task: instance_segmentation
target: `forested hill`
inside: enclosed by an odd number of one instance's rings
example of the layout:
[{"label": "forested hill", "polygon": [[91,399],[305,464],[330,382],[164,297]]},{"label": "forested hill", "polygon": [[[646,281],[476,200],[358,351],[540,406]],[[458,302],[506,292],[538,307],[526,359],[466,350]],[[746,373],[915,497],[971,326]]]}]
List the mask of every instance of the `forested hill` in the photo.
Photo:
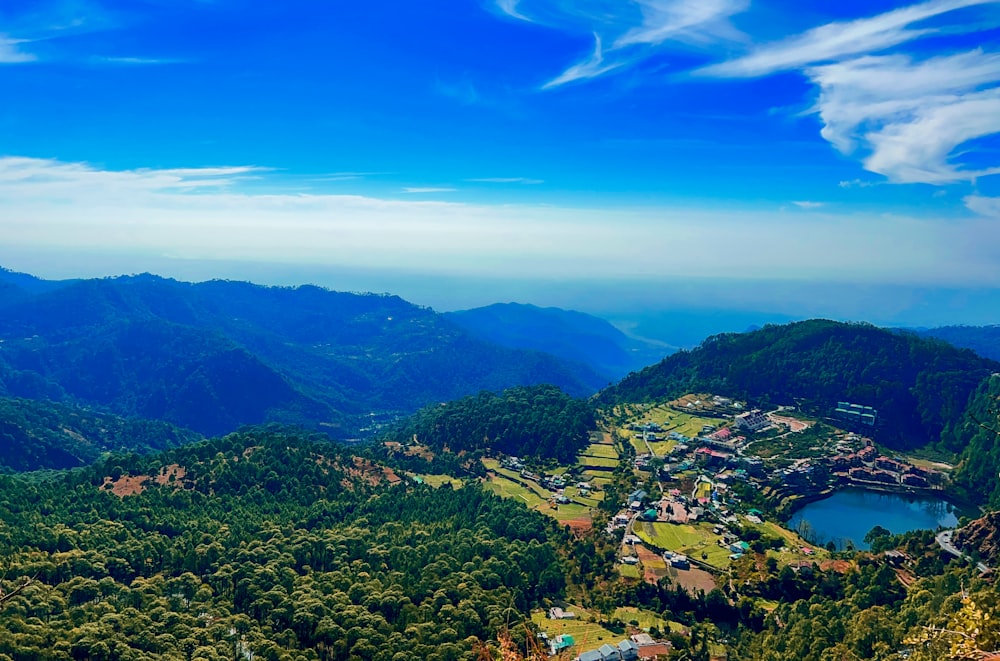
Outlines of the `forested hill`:
[{"label": "forested hill", "polygon": [[955,442],[963,448],[960,462],[954,477],[957,486],[964,489],[969,501],[987,504],[994,508],[1000,508],[1000,376],[992,376],[981,384],[973,396],[963,420],[954,430]]},{"label": "forested hill", "polygon": [[414,438],[437,452],[446,450],[454,454],[490,450],[516,456],[526,456],[544,459],[553,458],[565,463],[572,462],[581,449],[589,444],[589,433],[596,428],[595,413],[591,402],[572,398],[553,386],[534,386],[509,389],[499,394],[485,392],[448,403],[428,407],[396,426],[385,438],[405,444]]},{"label": "forested hill", "polygon": [[470,332],[482,338],[505,346],[543,351],[567,360],[584,363],[607,378],[608,382],[617,380],[629,373],[657,362],[676,349],[661,344],[630,338],[606,320],[573,310],[512,303],[497,304],[484,307],[447,313],[447,317]]},{"label": "forested hill", "polygon": [[812,320],[782,325],[770,325],[751,333],[714,335],[695,349],[674,354],[656,365],[629,376],[599,396],[603,404],[630,401],[666,400],[688,392],[708,391],[742,398],[761,404],[797,404],[809,411],[828,415],[840,400],[876,407],[879,417],[876,438],[892,448],[917,447],[940,440],[956,452],[962,447],[954,431],[961,423],[971,394],[990,373],[1000,369],[1000,364],[937,340],[887,331],[870,325]]},{"label": "forested hill", "polygon": [[173,447],[200,440],[200,435],[173,426],[165,422],[123,418],[106,414],[101,414],[51,402],[4,398],[0,398],[0,469],[23,471],[72,468],[90,464],[107,452],[146,452]]},{"label": "forested hill", "polygon": [[218,281],[190,284],[147,275],[46,285],[5,273],[0,279],[10,287],[7,297],[0,290],[0,396],[66,401],[101,408],[124,416],[166,420],[205,434],[222,433],[248,423],[278,421],[322,426],[338,436],[352,435],[361,416],[373,412],[409,413],[429,403],[454,399],[476,392],[527,384],[553,383],[578,396],[591,395],[607,381],[589,369],[540,352],[506,348],[471,336],[433,311],[392,296],[341,293],[310,286],[294,288],[264,287],[240,282]]},{"label": "forested hill", "polygon": [[5,559],[0,606],[0,659],[48,659],[217,660],[238,658],[347,661],[357,659],[468,661],[477,658],[473,645],[528,619],[528,610],[564,596],[567,562],[557,548],[569,544],[568,535],[550,519],[470,484],[459,491],[391,484],[386,470],[343,453],[343,449],[291,431],[250,429],[222,438],[146,457],[121,456],[48,482],[0,476],[0,553]]}]

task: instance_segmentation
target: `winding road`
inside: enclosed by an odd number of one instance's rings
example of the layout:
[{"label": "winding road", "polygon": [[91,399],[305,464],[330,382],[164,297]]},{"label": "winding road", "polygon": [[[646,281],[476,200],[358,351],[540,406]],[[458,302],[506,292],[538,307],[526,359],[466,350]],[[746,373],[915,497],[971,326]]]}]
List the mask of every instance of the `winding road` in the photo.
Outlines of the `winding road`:
[{"label": "winding road", "polygon": [[[950,554],[960,558],[971,560],[972,558],[957,548],[952,542],[952,535],[956,530],[950,529],[939,532],[935,538],[939,546],[945,551]],[[977,567],[981,573],[986,573],[991,570],[986,564],[979,562]]]}]

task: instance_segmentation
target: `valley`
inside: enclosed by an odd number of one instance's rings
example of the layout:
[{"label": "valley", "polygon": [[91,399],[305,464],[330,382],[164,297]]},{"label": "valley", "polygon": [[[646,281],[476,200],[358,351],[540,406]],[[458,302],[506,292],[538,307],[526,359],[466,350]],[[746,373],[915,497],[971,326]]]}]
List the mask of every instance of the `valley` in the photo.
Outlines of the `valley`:
[{"label": "valley", "polygon": [[[0,659],[273,659],[277,661],[590,659],[602,655],[709,661],[825,660],[824,649],[881,661],[937,658],[949,642],[926,627],[955,626],[972,599],[984,619],[998,616],[992,580],[996,527],[989,517],[968,522],[996,502],[998,391],[995,363],[939,342],[862,325],[816,320],[709,338],[694,350],[676,352],[597,393],[545,383],[551,374],[582,374],[580,364],[517,346],[494,347],[399,299],[216,283],[197,286],[141,277],[103,282],[42,283],[7,299],[0,364],[2,463],[11,474],[0,476],[0,547],[8,561],[0,581]],[[853,493],[873,499],[853,503],[849,533],[826,528],[816,507],[832,507],[831,521],[842,519]],[[920,499],[962,503],[961,513],[939,504],[941,516],[901,516]],[[855,620],[867,619],[873,637],[854,636]],[[945,546],[935,535],[938,526],[957,527]],[[500,376],[492,360],[507,361]],[[379,379],[362,376],[377,365]]]}]

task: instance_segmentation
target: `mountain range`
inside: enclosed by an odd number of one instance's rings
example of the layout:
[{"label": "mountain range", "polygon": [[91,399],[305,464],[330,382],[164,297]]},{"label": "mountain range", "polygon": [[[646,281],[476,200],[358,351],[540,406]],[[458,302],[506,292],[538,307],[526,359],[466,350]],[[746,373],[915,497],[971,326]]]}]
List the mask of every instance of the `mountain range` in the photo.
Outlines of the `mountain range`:
[{"label": "mountain range", "polygon": [[497,391],[510,386],[551,383],[576,396],[589,396],[607,383],[607,378],[582,363],[566,361],[543,352],[502,346],[474,336],[438,313],[392,296],[335,292],[312,286],[281,288],[226,281],[187,283],[147,275],[54,283],[4,271],[0,276],[0,396],[44,399],[88,407],[123,416],[164,420],[208,435],[234,430],[241,425],[275,421],[319,426],[337,437],[352,437],[372,417],[404,415],[430,403],[451,400],[483,390]]},{"label": "mountain range", "polygon": [[631,372],[657,362],[677,349],[665,343],[631,337],[604,319],[576,311],[514,303],[498,304],[456,312],[444,313],[446,317],[474,335],[503,346],[542,351],[571,362],[584,363],[607,378],[608,382],[616,381]]}]

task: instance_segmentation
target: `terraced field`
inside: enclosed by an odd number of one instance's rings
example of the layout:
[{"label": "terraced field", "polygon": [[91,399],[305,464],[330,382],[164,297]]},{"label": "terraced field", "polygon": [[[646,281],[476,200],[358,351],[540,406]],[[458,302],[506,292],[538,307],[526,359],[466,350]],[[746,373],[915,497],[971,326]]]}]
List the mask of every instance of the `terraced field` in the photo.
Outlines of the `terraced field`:
[{"label": "terraced field", "polygon": [[720,569],[728,567],[731,562],[729,556],[731,552],[717,543],[722,537],[713,533],[711,524],[677,524],[658,522],[636,522],[634,529],[635,534],[646,543],[654,548],[680,553]]}]

